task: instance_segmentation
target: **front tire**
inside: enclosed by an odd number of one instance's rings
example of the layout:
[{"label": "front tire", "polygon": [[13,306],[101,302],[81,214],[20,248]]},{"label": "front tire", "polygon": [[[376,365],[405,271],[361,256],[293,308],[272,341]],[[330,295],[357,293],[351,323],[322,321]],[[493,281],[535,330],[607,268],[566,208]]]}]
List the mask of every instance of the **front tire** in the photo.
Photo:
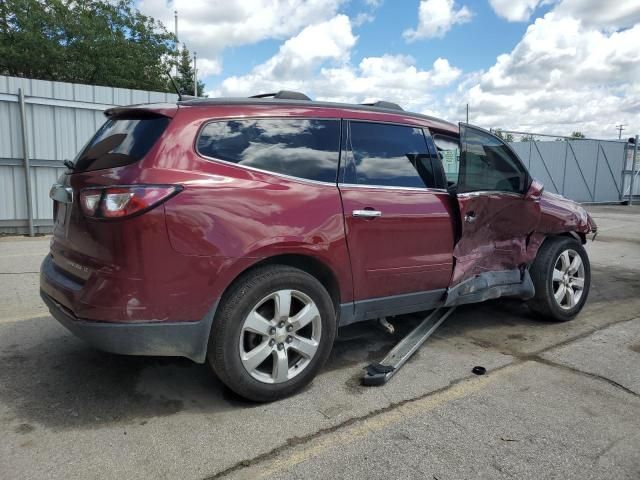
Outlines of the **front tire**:
[{"label": "front tire", "polygon": [[324,287],[316,278],[301,270],[289,266],[274,265],[259,268],[249,272],[236,281],[225,295],[217,313],[211,331],[207,358],[214,371],[225,384],[240,396],[256,401],[272,401],[292,394],[311,382],[328,358],[336,335],[336,316],[332,300]]},{"label": "front tire", "polygon": [[535,296],[528,303],[531,310],[545,319],[555,321],[568,321],[575,317],[582,309],[587,299],[590,287],[591,276],[589,259],[586,251],[578,240],[567,237],[551,237],[543,243],[530,270],[531,277],[535,288]]}]

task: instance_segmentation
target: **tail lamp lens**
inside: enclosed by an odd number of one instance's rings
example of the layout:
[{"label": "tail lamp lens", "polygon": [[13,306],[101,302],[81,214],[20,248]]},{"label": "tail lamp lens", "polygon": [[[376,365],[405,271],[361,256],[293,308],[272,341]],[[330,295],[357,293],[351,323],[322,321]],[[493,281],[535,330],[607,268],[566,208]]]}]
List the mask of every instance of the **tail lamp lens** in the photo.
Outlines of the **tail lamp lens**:
[{"label": "tail lamp lens", "polygon": [[101,198],[102,193],[99,191],[86,191],[82,193],[80,199],[83,212],[87,215],[91,216],[95,215],[97,209]]},{"label": "tail lamp lens", "polygon": [[125,218],[148,210],[167,200],[183,188],[179,186],[135,185],[137,186],[125,186],[101,188],[91,188],[82,191],[80,197],[81,207],[85,215],[94,218],[108,219]]}]

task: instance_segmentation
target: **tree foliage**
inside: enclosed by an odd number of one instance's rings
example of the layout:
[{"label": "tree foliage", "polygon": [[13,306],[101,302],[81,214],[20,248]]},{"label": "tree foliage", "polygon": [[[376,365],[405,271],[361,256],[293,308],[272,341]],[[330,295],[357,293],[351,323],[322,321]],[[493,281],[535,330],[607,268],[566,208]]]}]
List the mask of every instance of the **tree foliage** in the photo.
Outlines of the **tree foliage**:
[{"label": "tree foliage", "polygon": [[584,139],[585,137],[585,136],[582,132],[578,131],[573,131],[571,135],[572,138],[580,139]]},{"label": "tree foliage", "polygon": [[134,0],[0,0],[0,74],[40,79],[137,89],[168,91],[165,73],[175,59],[175,37],[153,18],[142,15],[134,6]]},{"label": "tree foliage", "polygon": [[500,129],[496,129],[494,132],[496,136],[497,136],[506,142],[512,142],[514,141],[514,137],[512,133],[504,132],[504,131]]},{"label": "tree foliage", "polygon": [[[174,79],[181,93],[185,95],[194,95],[194,77],[193,60],[191,54],[184,44],[183,45],[177,63],[177,71],[178,75]],[[204,95],[204,90],[205,86],[202,81],[198,80],[198,96],[200,97]]]}]

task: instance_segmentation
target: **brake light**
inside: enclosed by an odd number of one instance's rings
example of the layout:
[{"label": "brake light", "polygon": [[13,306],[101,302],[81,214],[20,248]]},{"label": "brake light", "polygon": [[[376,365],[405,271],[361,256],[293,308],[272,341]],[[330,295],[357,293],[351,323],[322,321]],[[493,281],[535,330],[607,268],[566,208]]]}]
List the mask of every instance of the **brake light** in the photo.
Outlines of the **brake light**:
[{"label": "brake light", "polygon": [[100,188],[90,188],[82,190],[80,196],[80,202],[83,213],[88,217],[100,219],[113,219],[130,217],[148,211],[182,190],[183,186],[171,185],[135,185]]}]

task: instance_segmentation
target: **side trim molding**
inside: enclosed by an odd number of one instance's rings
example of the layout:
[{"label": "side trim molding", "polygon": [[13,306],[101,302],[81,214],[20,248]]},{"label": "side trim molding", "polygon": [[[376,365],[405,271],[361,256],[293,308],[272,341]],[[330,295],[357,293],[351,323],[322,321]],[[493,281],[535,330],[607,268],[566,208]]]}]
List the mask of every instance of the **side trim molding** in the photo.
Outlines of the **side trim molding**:
[{"label": "side trim molding", "polygon": [[524,270],[524,274],[519,269],[493,272],[484,272],[466,280],[448,290],[447,298],[445,302],[445,306],[450,306],[482,302],[486,300],[493,299],[506,296],[519,298],[524,300],[532,298],[535,294],[535,289],[528,270]]},{"label": "side trim molding", "polygon": [[451,288],[369,299],[341,304],[339,308],[339,327],[362,321],[388,316],[411,313],[433,309],[443,305],[447,307],[480,302],[501,297],[513,297],[525,300],[532,298],[535,294],[535,289],[528,270],[521,271],[517,269],[512,270],[493,272],[485,272],[475,276]]},{"label": "side trim molding", "polygon": [[385,297],[381,297],[352,302],[340,305],[340,318],[339,327],[362,321],[393,315],[398,315],[432,309],[443,304],[446,292],[446,289],[439,289],[435,290],[419,292]]}]

